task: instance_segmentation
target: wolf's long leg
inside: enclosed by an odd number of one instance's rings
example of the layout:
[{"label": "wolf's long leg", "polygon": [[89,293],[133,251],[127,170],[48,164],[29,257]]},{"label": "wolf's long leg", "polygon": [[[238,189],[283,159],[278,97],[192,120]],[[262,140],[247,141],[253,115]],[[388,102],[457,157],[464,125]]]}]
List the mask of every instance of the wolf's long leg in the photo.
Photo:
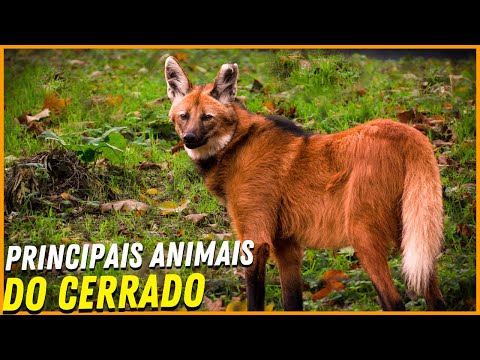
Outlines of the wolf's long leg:
[{"label": "wolf's long leg", "polygon": [[265,283],[266,263],[268,259],[270,246],[265,243],[258,245],[256,243],[253,252],[253,261],[252,265],[246,268],[246,273],[247,292],[248,310],[251,311],[264,311],[265,293]]},{"label": "wolf's long leg", "polygon": [[303,309],[302,291],[303,285],[301,276],[301,272],[303,255],[303,248],[292,241],[282,241],[277,247],[276,245],[274,254],[279,268],[282,291],[282,299],[284,310],[289,311],[302,311]]}]

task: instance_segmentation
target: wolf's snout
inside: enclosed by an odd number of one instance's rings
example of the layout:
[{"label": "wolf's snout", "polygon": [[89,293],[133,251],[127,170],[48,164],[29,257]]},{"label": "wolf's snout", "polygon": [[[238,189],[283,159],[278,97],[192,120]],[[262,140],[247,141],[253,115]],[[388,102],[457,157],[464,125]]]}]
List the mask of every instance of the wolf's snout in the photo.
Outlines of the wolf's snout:
[{"label": "wolf's snout", "polygon": [[196,143],[198,139],[197,140],[197,136],[194,133],[190,132],[187,133],[183,135],[183,139],[185,143]]},{"label": "wolf's snout", "polygon": [[192,132],[188,132],[183,135],[183,137],[184,143],[187,148],[194,149],[203,145],[207,141],[201,141],[201,138],[194,133]]}]

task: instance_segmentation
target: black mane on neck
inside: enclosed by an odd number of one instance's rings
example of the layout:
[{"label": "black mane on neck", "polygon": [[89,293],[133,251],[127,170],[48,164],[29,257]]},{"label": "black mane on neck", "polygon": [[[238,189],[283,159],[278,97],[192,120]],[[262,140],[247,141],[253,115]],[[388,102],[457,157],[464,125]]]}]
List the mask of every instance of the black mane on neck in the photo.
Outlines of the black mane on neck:
[{"label": "black mane on neck", "polygon": [[204,176],[217,164],[217,155],[213,155],[205,159],[197,160],[195,162],[200,173]]},{"label": "black mane on neck", "polygon": [[312,135],[311,133],[305,130],[301,127],[296,125],[293,121],[283,116],[275,115],[268,115],[264,117],[271,121],[275,127],[299,137],[308,137]]}]

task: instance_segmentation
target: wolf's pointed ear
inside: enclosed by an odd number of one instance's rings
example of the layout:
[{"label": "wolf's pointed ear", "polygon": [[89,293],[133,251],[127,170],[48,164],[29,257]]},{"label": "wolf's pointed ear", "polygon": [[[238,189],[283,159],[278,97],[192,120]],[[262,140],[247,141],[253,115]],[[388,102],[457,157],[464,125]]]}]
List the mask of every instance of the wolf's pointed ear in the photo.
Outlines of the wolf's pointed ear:
[{"label": "wolf's pointed ear", "polygon": [[168,96],[172,103],[177,100],[182,98],[192,89],[192,85],[186,74],[175,58],[173,56],[169,56],[165,62],[165,75],[167,86],[167,90]]},{"label": "wolf's pointed ear", "polygon": [[237,89],[237,82],[239,73],[237,64],[223,64],[218,73],[216,77],[214,82],[214,86],[210,94],[213,97],[225,104],[227,104],[235,100]]}]

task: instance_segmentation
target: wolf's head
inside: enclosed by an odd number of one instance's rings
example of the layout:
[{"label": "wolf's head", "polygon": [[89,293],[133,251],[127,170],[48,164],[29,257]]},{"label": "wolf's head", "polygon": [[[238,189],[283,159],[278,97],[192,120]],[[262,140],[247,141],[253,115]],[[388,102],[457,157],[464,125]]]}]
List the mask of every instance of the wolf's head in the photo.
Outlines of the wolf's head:
[{"label": "wolf's head", "polygon": [[194,160],[202,160],[214,155],[229,143],[234,133],[236,124],[234,111],[232,105],[235,102],[238,76],[238,64],[226,64],[222,65],[213,83],[202,85],[192,85],[185,72],[174,57],[169,56],[165,61],[165,73],[168,96],[172,103],[169,113],[171,119],[175,126],[176,131],[183,141],[188,155]]}]

